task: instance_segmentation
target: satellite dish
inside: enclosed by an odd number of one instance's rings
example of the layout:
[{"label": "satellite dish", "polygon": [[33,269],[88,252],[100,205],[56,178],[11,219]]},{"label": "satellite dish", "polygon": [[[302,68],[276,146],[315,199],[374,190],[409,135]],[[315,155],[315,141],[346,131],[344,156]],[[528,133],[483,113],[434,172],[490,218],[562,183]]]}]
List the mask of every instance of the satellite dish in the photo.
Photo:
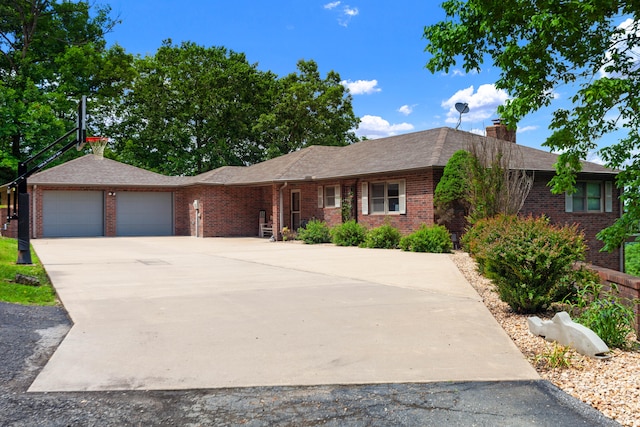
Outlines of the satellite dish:
[{"label": "satellite dish", "polygon": [[469,108],[468,103],[462,103],[460,102],[455,104],[455,108],[460,114],[458,122],[455,129],[457,130],[461,123],[461,120],[462,114],[468,113],[470,111]]}]

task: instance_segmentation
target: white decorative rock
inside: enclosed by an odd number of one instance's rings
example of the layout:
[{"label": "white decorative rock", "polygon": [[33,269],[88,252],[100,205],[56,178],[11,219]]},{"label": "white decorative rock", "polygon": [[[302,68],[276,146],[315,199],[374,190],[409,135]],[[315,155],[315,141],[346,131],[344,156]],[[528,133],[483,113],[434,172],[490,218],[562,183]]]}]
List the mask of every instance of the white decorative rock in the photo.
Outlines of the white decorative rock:
[{"label": "white decorative rock", "polygon": [[608,347],[601,338],[590,329],[580,324],[573,322],[567,312],[558,312],[551,320],[542,320],[536,316],[528,318],[528,325],[531,333],[542,337],[549,341],[555,341],[561,345],[571,347],[581,354],[598,359],[607,359],[611,357]]}]

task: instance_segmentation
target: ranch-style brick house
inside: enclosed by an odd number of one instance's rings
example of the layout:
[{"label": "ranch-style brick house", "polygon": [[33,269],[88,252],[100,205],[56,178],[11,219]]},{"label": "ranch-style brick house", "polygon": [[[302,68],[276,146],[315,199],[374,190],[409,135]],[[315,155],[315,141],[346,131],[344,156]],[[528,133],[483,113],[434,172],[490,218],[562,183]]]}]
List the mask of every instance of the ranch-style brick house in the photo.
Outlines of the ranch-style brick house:
[{"label": "ranch-style brick house", "polygon": [[[224,167],[191,177],[165,176],[93,155],[87,155],[33,175],[28,181],[31,198],[31,237],[170,235],[206,237],[265,236],[273,232],[278,239],[284,226],[294,230],[312,218],[324,220],[331,226],[341,223],[342,200],[351,200],[353,218],[370,229],[387,221],[407,234],[423,224],[435,224],[433,195],[447,162],[454,152],[480,143],[496,144],[515,135],[499,124],[487,128],[487,137],[448,128],[441,128],[355,143],[346,147],[313,146],[251,166]],[[521,162],[515,168],[531,171],[536,179],[521,211],[522,215],[545,215],[555,224],[579,223],[589,243],[588,262],[616,270],[621,270],[621,252],[600,253],[601,244],[595,237],[596,233],[613,223],[620,215],[619,191],[614,184],[616,171],[585,161],[577,180],[578,192],[572,195],[553,195],[547,185],[553,174],[557,155],[513,143]],[[452,229],[458,235],[463,231]]]}]

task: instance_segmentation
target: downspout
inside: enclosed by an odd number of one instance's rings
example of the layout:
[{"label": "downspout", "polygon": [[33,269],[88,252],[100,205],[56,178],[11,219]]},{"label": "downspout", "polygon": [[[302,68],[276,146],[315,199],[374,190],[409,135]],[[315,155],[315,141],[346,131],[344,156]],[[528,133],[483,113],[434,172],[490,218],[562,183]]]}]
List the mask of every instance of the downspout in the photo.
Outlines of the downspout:
[{"label": "downspout", "polygon": [[[277,231],[278,229],[281,234],[283,227],[283,222],[284,218],[283,213],[283,190],[288,186],[288,182],[285,182],[283,186],[279,189],[279,221]],[[277,242],[278,238],[276,235],[276,240]]]},{"label": "downspout", "polygon": [[32,237],[34,238],[38,237],[36,235],[37,211],[36,200],[36,196],[37,184],[33,185],[32,192],[33,205],[32,220]]}]

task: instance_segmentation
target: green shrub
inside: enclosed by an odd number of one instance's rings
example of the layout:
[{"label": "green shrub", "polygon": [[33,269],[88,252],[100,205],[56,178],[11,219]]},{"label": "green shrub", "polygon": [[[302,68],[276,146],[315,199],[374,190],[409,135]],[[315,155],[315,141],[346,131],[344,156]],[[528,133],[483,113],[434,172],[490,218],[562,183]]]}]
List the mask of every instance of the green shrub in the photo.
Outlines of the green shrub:
[{"label": "green shrub", "polygon": [[307,244],[312,244],[327,243],[331,241],[330,236],[330,231],[328,225],[323,221],[312,219],[307,224],[305,228],[298,229],[297,235],[297,239],[304,241]]},{"label": "green shrub", "polygon": [[640,276],[640,242],[634,242],[625,245],[624,251],[625,257],[625,273],[636,276]]},{"label": "green shrub", "polygon": [[535,313],[548,308],[550,304],[559,300],[561,287],[565,287],[575,276],[573,266],[576,261],[583,260],[586,247],[583,234],[578,231],[576,226],[553,226],[543,217],[538,218],[506,217],[499,216],[493,219],[479,221],[481,231],[472,231],[470,236],[465,238],[466,244],[475,249],[474,257],[481,260],[482,273],[493,281],[501,299],[515,311],[521,313]]},{"label": "green shrub", "polygon": [[452,251],[452,243],[450,234],[444,226],[437,225],[429,227],[427,225],[423,224],[420,229],[409,235],[402,237],[399,243],[399,247],[405,251],[439,253],[447,253]]},{"label": "green shrub", "polygon": [[367,231],[366,228],[352,219],[342,224],[336,226],[331,229],[331,239],[333,243],[339,246],[357,246],[363,243],[365,239]]},{"label": "green shrub", "polygon": [[492,218],[482,219],[478,220],[473,226],[467,229],[465,233],[461,238],[461,242],[462,248],[474,257],[478,265],[480,272],[484,273],[485,257],[485,249],[499,238],[503,234],[503,230],[507,229],[519,219],[515,216],[499,215]]},{"label": "green shrub", "polygon": [[369,230],[366,235],[365,241],[360,246],[362,247],[371,248],[394,249],[398,247],[401,236],[399,230],[388,224],[386,224],[370,230]]},{"label": "green shrub", "polygon": [[601,338],[609,347],[625,349],[629,347],[629,336],[634,330],[635,314],[631,306],[638,303],[638,300],[626,301],[620,297],[617,286],[612,283],[610,291],[604,291],[601,283],[595,280],[584,285],[578,289],[575,302],[571,304],[570,312],[575,321],[589,328]]}]

